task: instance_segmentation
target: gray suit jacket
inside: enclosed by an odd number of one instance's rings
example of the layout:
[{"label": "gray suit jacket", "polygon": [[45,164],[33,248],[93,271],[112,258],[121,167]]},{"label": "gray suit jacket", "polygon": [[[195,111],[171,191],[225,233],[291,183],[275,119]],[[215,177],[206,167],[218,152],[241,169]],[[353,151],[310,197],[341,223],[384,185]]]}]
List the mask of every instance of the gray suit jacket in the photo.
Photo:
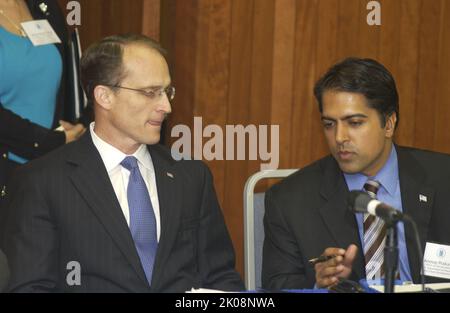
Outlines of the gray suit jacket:
[{"label": "gray suit jacket", "polygon": [[[10,262],[11,274],[10,291],[117,292],[183,292],[195,287],[231,290],[244,290],[239,274],[234,269],[235,262],[233,248],[213,186],[212,177],[207,167],[200,161],[174,161],[167,149],[159,145],[148,146],[154,164],[161,215],[161,234],[153,274],[151,287],[147,282],[129,229],[100,156],[88,132],[82,138],[24,166],[15,176],[7,198],[9,215],[6,228],[5,252]],[[67,264],[72,261],[79,262],[81,269],[81,286],[70,286],[66,280],[68,273]]]},{"label": "gray suit jacket", "polygon": [[[349,191],[342,172],[333,156],[328,156],[295,173],[270,189],[266,194],[266,213],[264,221],[265,229],[265,238],[263,254],[262,285],[267,289],[297,288],[313,288],[315,281],[314,268],[308,264],[308,260],[320,255],[326,247],[339,247],[346,248],[351,244],[357,244],[359,252],[353,264],[353,272],[350,278],[356,281],[365,277],[364,260],[355,215],[348,209],[347,198]],[[450,155],[397,146],[400,184],[403,210],[413,218],[417,224],[423,249],[427,241],[450,244]],[[414,282],[418,283],[420,279],[420,261],[411,226],[405,223],[406,242],[409,262]],[[419,195],[427,196],[427,202],[419,201]]]}]

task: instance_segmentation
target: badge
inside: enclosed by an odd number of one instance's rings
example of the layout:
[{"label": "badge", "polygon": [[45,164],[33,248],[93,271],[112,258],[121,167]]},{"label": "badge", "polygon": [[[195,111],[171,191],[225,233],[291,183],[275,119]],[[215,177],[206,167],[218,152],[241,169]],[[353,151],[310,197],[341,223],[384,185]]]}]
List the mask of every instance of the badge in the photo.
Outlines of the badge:
[{"label": "badge", "polygon": [[58,43],[62,43],[60,39],[47,20],[43,19],[41,20],[35,20],[21,23],[21,25],[26,34],[35,47],[36,46]]},{"label": "badge", "polygon": [[426,244],[424,256],[424,274],[427,276],[450,279],[450,246],[434,243],[427,242]]}]

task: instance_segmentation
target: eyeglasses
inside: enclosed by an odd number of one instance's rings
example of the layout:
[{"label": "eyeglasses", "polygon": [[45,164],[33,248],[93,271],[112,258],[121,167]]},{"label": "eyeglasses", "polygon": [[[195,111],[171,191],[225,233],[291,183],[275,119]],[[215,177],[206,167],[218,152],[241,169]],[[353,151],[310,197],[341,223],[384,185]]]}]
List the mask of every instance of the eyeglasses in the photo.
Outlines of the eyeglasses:
[{"label": "eyeglasses", "polygon": [[113,88],[117,88],[129,90],[138,92],[152,100],[155,100],[160,98],[165,94],[166,94],[169,101],[173,100],[175,96],[175,87],[170,85],[165,88],[162,88],[158,90],[151,90],[147,91],[142,89],[137,89],[115,85],[104,85]]}]

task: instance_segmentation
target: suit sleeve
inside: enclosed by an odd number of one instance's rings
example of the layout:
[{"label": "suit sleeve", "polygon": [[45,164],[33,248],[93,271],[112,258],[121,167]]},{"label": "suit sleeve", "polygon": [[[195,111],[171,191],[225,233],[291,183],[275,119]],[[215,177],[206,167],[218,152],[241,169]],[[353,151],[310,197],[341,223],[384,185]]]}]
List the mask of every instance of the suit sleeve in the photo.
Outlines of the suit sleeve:
[{"label": "suit sleeve", "polygon": [[199,247],[198,248],[199,269],[202,280],[202,287],[206,288],[233,291],[245,290],[241,277],[235,270],[235,256],[232,244],[216,195],[213,185],[212,176],[208,168],[204,165],[204,180],[201,211],[200,229],[198,236]]},{"label": "suit sleeve", "polygon": [[11,192],[7,196],[7,204],[8,214],[4,237],[4,251],[8,259],[11,273],[8,292],[46,292],[55,291],[57,278],[57,230],[50,213],[49,206],[40,187],[45,184],[45,179],[41,177],[41,181],[34,179],[24,172],[17,172],[11,184]]},{"label": "suit sleeve", "polygon": [[313,288],[313,285],[308,282],[305,271],[302,254],[296,241],[291,233],[280,208],[275,198],[271,189],[265,194],[265,206],[264,227],[265,235],[263,249],[262,276],[262,287],[269,290]]},{"label": "suit sleeve", "polygon": [[11,111],[6,109],[0,104],[0,145],[7,148],[7,150],[27,159],[33,159],[39,157],[65,143],[65,136],[64,132],[53,131],[33,123],[26,119],[24,119]]}]

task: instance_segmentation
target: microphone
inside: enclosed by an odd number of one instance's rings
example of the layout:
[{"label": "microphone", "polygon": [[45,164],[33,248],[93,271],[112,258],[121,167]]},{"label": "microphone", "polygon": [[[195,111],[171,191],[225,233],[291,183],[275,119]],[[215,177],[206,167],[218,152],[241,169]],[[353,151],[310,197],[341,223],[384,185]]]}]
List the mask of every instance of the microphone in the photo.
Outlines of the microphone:
[{"label": "microphone", "polygon": [[369,196],[366,192],[358,190],[352,190],[349,195],[348,200],[349,208],[352,212],[357,213],[367,213],[382,218],[385,222],[390,223],[397,222],[403,219],[403,214],[399,211],[392,207]]},{"label": "microphone", "polygon": [[0,250],[0,292],[1,292],[5,291],[9,281],[10,276],[10,272],[5,254]]},{"label": "microphone", "polygon": [[[350,211],[357,213],[367,213],[382,218],[386,223],[389,228],[387,234],[385,252],[385,258],[391,259],[390,265],[396,264],[396,261],[391,261],[397,259],[398,256],[393,255],[397,247],[397,234],[395,230],[395,223],[401,220],[410,223],[413,230],[414,237],[417,250],[421,265],[420,277],[421,277],[422,292],[425,292],[425,282],[424,265],[422,248],[418,230],[416,223],[408,214],[404,214],[394,208],[371,197],[365,192],[358,190],[353,190],[349,192],[348,203]],[[393,290],[393,284],[394,278],[392,274],[395,271],[391,271],[391,276],[392,277],[386,276],[385,283],[385,291],[389,289]]]}]

